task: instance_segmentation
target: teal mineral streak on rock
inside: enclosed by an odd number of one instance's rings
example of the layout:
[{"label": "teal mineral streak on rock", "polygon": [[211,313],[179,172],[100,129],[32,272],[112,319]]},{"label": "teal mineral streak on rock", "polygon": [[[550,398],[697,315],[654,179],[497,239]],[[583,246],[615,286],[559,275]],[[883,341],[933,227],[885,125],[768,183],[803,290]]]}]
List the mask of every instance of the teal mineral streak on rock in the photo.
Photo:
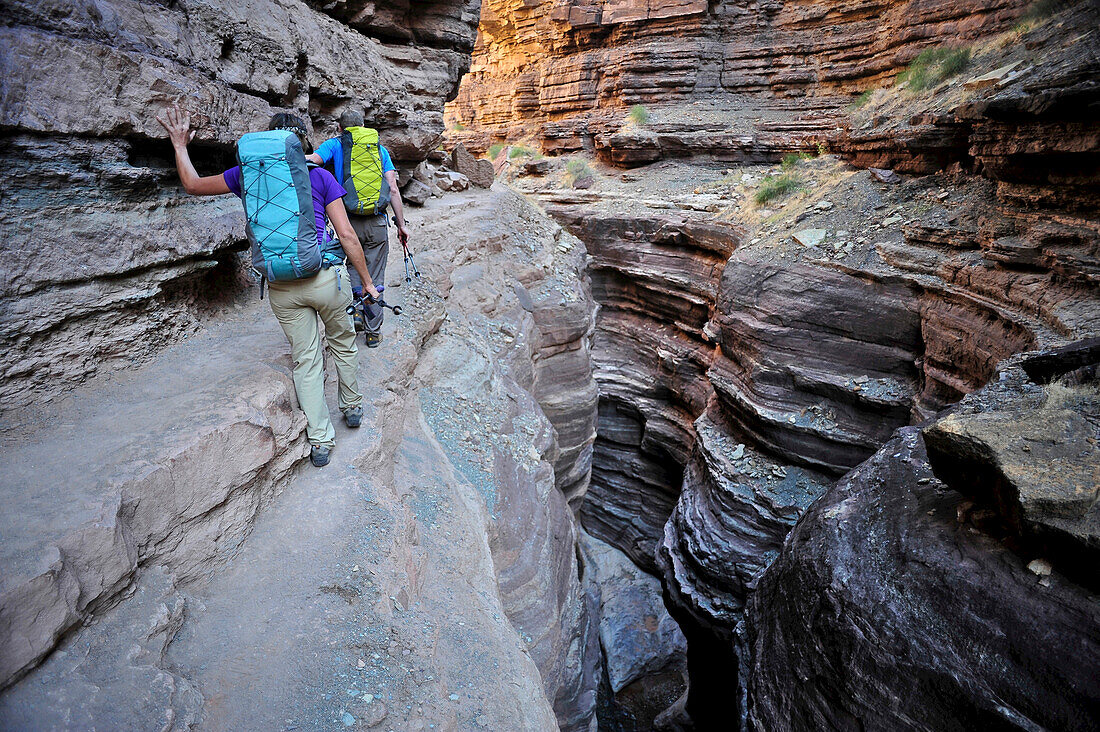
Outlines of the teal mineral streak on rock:
[{"label": "teal mineral streak on rock", "polygon": [[[446,452],[452,464],[474,487],[482,497],[490,513],[496,518],[497,491],[494,478],[490,470],[493,460],[494,447],[489,438],[478,430],[477,424],[468,411],[458,412],[455,406],[455,399],[450,390],[436,389],[424,389],[422,403],[422,411],[435,436]],[[464,443],[460,438],[464,432],[469,433]],[[477,409],[476,405],[471,405],[466,409]]]}]

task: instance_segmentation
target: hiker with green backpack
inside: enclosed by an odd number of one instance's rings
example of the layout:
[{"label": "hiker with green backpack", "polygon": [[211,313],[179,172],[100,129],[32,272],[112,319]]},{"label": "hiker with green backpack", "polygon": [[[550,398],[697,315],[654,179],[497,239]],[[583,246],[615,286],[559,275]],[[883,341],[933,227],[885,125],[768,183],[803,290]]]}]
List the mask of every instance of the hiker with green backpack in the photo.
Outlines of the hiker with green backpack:
[{"label": "hiker with green backpack", "polygon": [[[346,190],[344,202],[351,225],[362,244],[369,272],[376,286],[383,286],[389,247],[386,205],[393,208],[399,241],[404,245],[410,237],[405,225],[403,205],[397,179],[397,173],[387,149],[380,144],[377,130],[365,127],[363,112],[346,109],[339,117],[339,136],[322,143],[314,154],[307,156],[307,160],[322,165],[332,162],[336,179]],[[367,346],[373,348],[380,345],[384,308],[368,306],[361,317]],[[358,285],[356,272],[351,272],[353,285]]]},{"label": "hiker with green backpack", "polygon": [[[304,154],[313,150],[302,120],[284,112],[273,116],[268,131],[245,134],[237,144],[238,165],[218,175],[199,177],[190,159],[186,146],[195,134],[190,128],[190,115],[176,108],[169,108],[157,121],[167,130],[175,152],[176,167],[186,192],[201,196],[233,193],[242,199],[254,269],[261,275],[261,298],[267,283],[270,306],[289,341],[294,365],[293,378],[299,402],[307,418],[307,438],[311,446],[310,461],[318,467],[328,464],[336,435],[325,400],[323,364],[317,320],[320,316],[339,381],[339,405],[348,427],[359,427],[362,419],[362,398],[357,381],[358,359],[354,326],[345,309],[353,302],[353,288],[344,262],[346,256],[370,298],[380,298],[368,271],[363,251],[341,202],[346,192],[328,171],[308,165]],[[340,239],[332,240],[326,233],[326,214]]]}]

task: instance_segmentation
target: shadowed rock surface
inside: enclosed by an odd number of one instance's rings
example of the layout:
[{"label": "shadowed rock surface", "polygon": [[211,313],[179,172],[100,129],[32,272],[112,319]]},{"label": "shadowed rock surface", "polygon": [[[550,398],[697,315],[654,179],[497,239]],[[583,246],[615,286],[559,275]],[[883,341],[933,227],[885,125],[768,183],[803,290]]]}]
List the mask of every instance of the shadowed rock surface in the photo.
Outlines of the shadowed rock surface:
[{"label": "shadowed rock surface", "polygon": [[[1030,381],[1016,358],[987,387],[971,395],[924,431],[906,427],[816,503],[799,523],[751,599],[748,613],[750,722],[765,730],[779,726],[887,729],[1091,729],[1100,698],[1096,675],[1089,672],[1100,649],[1100,618],[1094,562],[1083,577],[1079,563],[1094,551],[1087,536],[1063,540],[1057,548],[1014,543],[994,511],[1008,507],[1005,497],[985,496],[977,504],[937,478],[964,479],[947,461],[975,462],[988,472],[998,471],[996,456],[974,456],[970,440],[947,440],[959,424],[976,425],[1017,416],[1024,410],[1047,423],[1049,430],[1066,429],[1071,436],[1050,445],[1041,433],[1031,435],[1037,448],[1045,444],[1095,477],[1095,440],[1100,424],[1096,383],[1052,391]],[[1017,441],[1012,458],[1027,474],[1016,476],[1021,493],[1040,490],[1062,494],[1046,506],[1051,513],[1079,514],[1075,474],[1052,475],[1043,450],[1023,451]],[[938,457],[930,463],[929,456],[934,435]],[[1012,508],[1018,515],[1029,501],[1026,497]],[[1078,420],[1090,427],[1074,438]]]},{"label": "shadowed rock surface", "polygon": [[[405,306],[407,315],[387,319],[382,348],[362,352],[366,415],[359,431],[340,427],[333,463],[320,471],[303,465],[302,416],[286,420],[291,437],[257,459],[259,476],[281,467],[279,490],[261,482],[237,489],[219,510],[193,516],[212,497],[183,495],[182,486],[209,492],[220,486],[172,455],[164,458],[177,481],[166,500],[152,467],[123,491],[125,505],[156,507],[157,553],[145,550],[127,523],[112,534],[92,515],[52,516],[69,531],[61,565],[3,597],[4,659],[18,659],[24,671],[74,626],[55,652],[0,697],[0,716],[22,729],[48,729],[72,721],[218,729],[278,728],[327,729],[342,723],[404,727],[589,730],[599,681],[598,618],[580,577],[573,516],[553,468],[560,460],[585,483],[593,436],[575,424],[594,424],[595,404],[564,395],[592,390],[583,378],[556,381],[557,367],[586,349],[594,307],[582,283],[583,246],[513,193],[495,190],[431,204],[428,217],[412,224],[424,280],[391,289],[390,301]],[[43,430],[56,441],[102,430],[83,420],[117,418],[118,403],[153,415],[144,400],[198,399],[194,384],[220,385],[218,373],[241,384],[240,353],[268,354],[279,367],[255,365],[259,383],[286,387],[282,336],[264,304],[252,300],[233,318],[174,349],[102,394],[101,410],[58,417]],[[26,520],[48,514],[49,496],[23,495],[23,525],[5,527],[5,547],[23,535],[38,542],[24,556],[57,556],[49,535],[34,533]],[[105,580],[98,530],[136,544],[120,571]],[[98,477],[69,475],[93,459],[85,448],[59,447],[70,458],[50,474],[71,490]],[[203,445],[202,435],[164,422],[140,427],[170,444]],[[224,451],[201,451],[221,469],[252,466],[251,452],[228,440]],[[207,410],[211,424],[232,427],[232,414],[256,399],[247,392],[219,393],[229,416]],[[559,434],[534,397],[535,386],[549,405],[569,403]],[[103,446],[127,469],[137,451],[122,436]],[[35,655],[13,655],[23,637],[36,637]],[[165,385],[147,379],[162,366],[175,374]],[[43,581],[56,577],[70,595],[47,592]],[[5,580],[18,578],[16,558],[5,558]],[[390,285],[400,282],[400,260],[391,260]],[[180,366],[203,362],[203,378]],[[44,611],[30,613],[29,592]],[[12,435],[8,454],[24,444]]]},{"label": "shadowed rock surface", "polygon": [[601,724],[609,724],[615,730],[617,724],[630,728],[645,729],[652,727],[655,717],[681,695],[685,687],[686,639],[663,605],[661,584],[658,579],[641,571],[624,553],[584,533],[580,542],[586,579],[593,584],[599,597],[599,636],[605,672],[608,698],[600,714]]},{"label": "shadowed rock surface", "polygon": [[[244,132],[265,129],[273,111],[298,112],[318,135],[335,132],[334,120],[346,106],[365,106],[397,161],[415,165],[436,143],[443,129],[442,105],[454,92],[468,61],[477,21],[476,7],[462,0],[444,1],[377,20],[359,17],[353,29],[299,1],[148,3],[114,0],[107,2],[7,2],[4,7],[5,27],[0,30],[0,158],[10,177],[0,218],[0,234],[12,247],[0,270],[0,345],[3,349],[0,387],[6,420],[14,409],[49,399],[101,370],[139,363],[180,336],[196,331],[223,303],[208,294],[239,275],[229,250],[244,246],[239,202],[228,198],[200,200],[184,196],[177,186],[171,150],[154,116],[173,103],[196,113],[197,135],[190,151],[200,175],[217,174],[235,163],[234,142]],[[401,20],[417,40],[394,36],[392,29]]]}]

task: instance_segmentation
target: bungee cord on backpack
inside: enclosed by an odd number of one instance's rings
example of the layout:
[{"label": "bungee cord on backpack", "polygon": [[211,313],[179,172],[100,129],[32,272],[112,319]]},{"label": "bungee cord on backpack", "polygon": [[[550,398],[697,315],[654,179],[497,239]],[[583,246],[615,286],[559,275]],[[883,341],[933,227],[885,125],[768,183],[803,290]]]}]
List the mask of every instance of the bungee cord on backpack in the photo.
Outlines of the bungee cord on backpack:
[{"label": "bungee cord on backpack", "polygon": [[[271,166],[264,160],[242,161],[242,198],[249,197],[250,208],[248,219],[258,246],[279,257],[285,257],[297,244],[296,239],[286,236],[283,227],[293,222],[301,215],[301,211],[291,209],[278,203],[278,197],[285,191],[294,187],[289,166]],[[275,235],[283,240],[282,248],[267,246],[268,242]],[[277,221],[272,217],[280,215],[275,211],[267,211],[271,207],[281,209],[287,214],[286,218]],[[275,160],[282,162],[286,160],[285,156],[278,156]],[[245,175],[246,171],[255,173],[255,175]],[[251,180],[251,185],[246,184]]]},{"label": "bungee cord on backpack", "polygon": [[358,212],[363,212],[368,205],[372,214],[381,194],[383,175],[379,144],[357,143],[352,145],[351,152],[351,177],[359,198]]}]

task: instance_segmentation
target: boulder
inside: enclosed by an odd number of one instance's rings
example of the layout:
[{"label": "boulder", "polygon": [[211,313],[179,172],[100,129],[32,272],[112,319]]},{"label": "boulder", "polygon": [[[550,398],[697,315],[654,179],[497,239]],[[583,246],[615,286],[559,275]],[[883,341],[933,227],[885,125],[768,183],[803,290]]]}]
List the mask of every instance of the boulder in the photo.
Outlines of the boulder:
[{"label": "boulder", "polygon": [[429,186],[433,182],[437,167],[425,160],[417,165],[412,174],[412,178]]},{"label": "boulder", "polygon": [[686,662],[686,640],[679,628],[669,615],[662,601],[661,582],[655,577],[642,571],[623,553],[611,546],[584,533],[581,542],[586,571],[592,571],[601,590],[600,615],[600,635],[611,689],[616,693],[649,675],[667,671],[682,671]]},{"label": "boulder", "polygon": [[416,206],[423,206],[431,195],[432,191],[430,186],[414,178],[402,190],[402,198],[404,202]]},{"label": "boulder", "polygon": [[606,543],[582,533],[580,543],[586,577],[590,572],[599,593],[599,635],[610,692],[614,705],[634,718],[635,722],[650,722],[682,694],[685,688],[687,642],[679,627],[663,605],[661,581],[639,569],[626,555]]},{"label": "boulder", "polygon": [[525,175],[542,176],[550,172],[552,168],[552,163],[550,159],[546,158],[537,159],[525,162],[522,169]]},{"label": "boulder", "polygon": [[900,176],[892,170],[872,167],[868,169],[872,177],[877,181],[882,183],[895,184],[900,182],[901,180]]},{"label": "boulder", "polygon": [[466,176],[473,185],[482,188],[489,188],[493,183],[495,176],[492,161],[476,158],[460,143],[452,152],[451,159],[451,169]]},{"label": "boulder", "polygon": [[[1072,534],[1061,523],[1083,513],[1072,495],[1082,473],[1092,476],[1085,493],[1096,490],[1096,448],[1076,427],[1078,418],[1095,423],[1100,398],[1092,386],[1047,388],[1030,380],[1015,357],[986,388],[970,395],[928,429],[903,428],[874,455],[815,503],[795,528],[747,606],[749,723],[761,729],[849,728],[935,730],[994,729],[1092,730],[1100,698],[1100,677],[1095,672],[1095,659],[1100,657],[1100,613],[1092,535]],[[1049,515],[1057,518],[1057,542],[1044,533],[1018,535],[1001,512],[1006,508],[1035,528]],[[1064,476],[1054,474],[1049,463],[1079,454],[1080,465]],[[973,479],[979,487],[1010,481],[1002,494],[971,495]],[[1036,416],[1031,424],[1011,429],[1008,422],[1028,412]],[[1019,500],[1009,496],[1013,487],[1022,491]]]},{"label": "boulder", "polygon": [[932,466],[943,481],[974,501],[978,510],[991,511],[985,521],[1015,546],[1030,547],[1037,554],[1058,561],[1063,572],[1072,575],[1095,574],[1100,553],[1100,450],[1097,446],[1095,420],[1088,417],[1100,413],[1100,394],[1094,389],[1053,384],[1046,388],[1047,395],[1040,407],[1025,403],[1008,404],[992,412],[952,414],[927,428],[923,434]]},{"label": "boulder", "polygon": [[460,191],[468,189],[471,181],[463,174],[452,171],[438,170],[434,177],[434,183],[441,191]]},{"label": "boulder", "polygon": [[818,247],[823,243],[827,235],[826,229],[810,228],[812,229],[804,229],[794,233],[791,237],[799,244],[806,247]]}]

